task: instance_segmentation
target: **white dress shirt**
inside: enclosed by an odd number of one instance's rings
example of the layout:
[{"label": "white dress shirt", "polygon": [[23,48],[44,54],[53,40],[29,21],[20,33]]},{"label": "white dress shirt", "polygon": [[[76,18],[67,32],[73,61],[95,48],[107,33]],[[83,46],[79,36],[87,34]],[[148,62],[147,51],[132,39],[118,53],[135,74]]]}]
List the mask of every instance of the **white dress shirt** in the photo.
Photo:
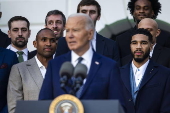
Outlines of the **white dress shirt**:
[{"label": "white dress shirt", "polygon": [[[22,56],[23,56],[23,60],[26,61],[28,60],[28,49],[26,48],[22,50],[22,51],[24,52]],[[13,51],[17,54],[17,58],[19,55],[15,52],[20,51],[21,51],[21,50],[18,50],[15,48],[10,44],[6,49],[9,49]]]},{"label": "white dress shirt", "polygon": [[46,70],[45,66],[42,65],[42,64],[37,57],[37,56],[36,54],[35,58],[39,68],[43,78],[45,78]]},{"label": "white dress shirt", "polygon": [[[87,75],[90,69],[91,64],[93,55],[93,51],[91,45],[90,47],[81,57],[84,59],[80,62],[83,64],[87,66]],[[78,60],[78,58],[81,56],[79,56],[73,51],[71,51],[71,62],[75,68],[76,64],[77,66]],[[84,79],[84,84],[86,80],[87,79]]]},{"label": "white dress shirt", "polygon": [[137,88],[140,83],[143,77],[149,62],[149,59],[148,61],[139,68],[137,68],[134,64],[132,60],[132,66],[135,79],[136,86]]},{"label": "white dress shirt", "polygon": [[95,51],[96,51],[96,32],[95,30],[93,37],[93,39],[91,41],[92,46]]},{"label": "white dress shirt", "polygon": [[152,57],[154,48],[155,48],[156,44],[156,42],[153,46],[152,50],[150,52],[150,59]]}]

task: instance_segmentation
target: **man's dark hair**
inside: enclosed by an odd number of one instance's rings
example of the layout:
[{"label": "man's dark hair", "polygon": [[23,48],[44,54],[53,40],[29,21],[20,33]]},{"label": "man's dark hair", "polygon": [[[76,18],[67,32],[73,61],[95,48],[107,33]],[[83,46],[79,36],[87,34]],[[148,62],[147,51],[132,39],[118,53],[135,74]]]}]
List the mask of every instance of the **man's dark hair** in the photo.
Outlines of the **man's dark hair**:
[{"label": "man's dark hair", "polygon": [[[152,9],[154,13],[153,17],[152,18],[152,19],[156,19],[158,15],[158,13],[161,13],[161,5],[159,1],[160,0],[147,0],[150,1],[152,8]],[[135,6],[135,2],[138,0],[130,0],[130,2],[128,2],[128,9],[130,10],[130,14],[133,15]]]},{"label": "man's dark hair", "polygon": [[65,26],[66,22],[66,17],[65,16],[61,11],[57,10],[52,10],[48,12],[45,19],[45,25],[47,25],[47,17],[51,16],[52,15],[61,15],[62,17],[63,22],[63,26]]},{"label": "man's dark hair", "polygon": [[51,31],[52,33],[52,35],[53,33],[55,38],[55,34],[54,33],[51,29],[47,28],[42,28],[44,29],[39,30],[36,35],[36,42],[37,40],[39,35],[42,31],[47,30]]},{"label": "man's dark hair", "polygon": [[11,27],[11,23],[14,21],[18,21],[21,20],[22,21],[26,21],[27,22],[27,26],[29,30],[30,24],[30,23],[27,18],[20,16],[15,16],[11,18],[8,22],[8,27],[10,31]]},{"label": "man's dark hair", "polygon": [[80,9],[81,6],[85,6],[94,5],[97,7],[98,15],[98,17],[101,16],[101,7],[97,1],[93,0],[83,0],[78,4],[77,9],[77,13],[79,13]]},{"label": "man's dark hair", "polygon": [[142,28],[138,28],[140,29],[137,29],[133,32],[131,37],[132,37],[137,34],[142,34],[148,36],[149,41],[152,43],[153,41],[153,37],[151,33],[146,29]]}]

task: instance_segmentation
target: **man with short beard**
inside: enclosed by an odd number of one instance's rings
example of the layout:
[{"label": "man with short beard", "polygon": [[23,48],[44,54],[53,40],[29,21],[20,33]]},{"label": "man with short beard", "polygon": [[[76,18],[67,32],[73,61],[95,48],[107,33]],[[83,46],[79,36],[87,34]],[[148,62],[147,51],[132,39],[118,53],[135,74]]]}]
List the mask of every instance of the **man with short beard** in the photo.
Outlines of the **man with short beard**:
[{"label": "man with short beard", "polygon": [[[57,40],[62,37],[63,37],[63,33],[65,29],[65,25],[66,21],[65,15],[59,10],[52,10],[48,12],[45,18],[45,27],[51,29],[54,33],[57,39]],[[37,51],[35,50],[31,52],[32,55],[36,55]],[[65,48],[66,50],[68,49],[66,48]]]},{"label": "man with short beard", "polygon": [[131,39],[130,49],[133,56],[133,60],[131,62],[124,66],[120,68],[121,76],[121,78],[124,84],[123,92],[125,99],[126,109],[126,113],[169,113],[170,111],[170,106],[169,108],[170,102],[170,73],[170,69],[167,68],[152,61],[149,57],[150,51],[152,50],[153,44],[153,39],[151,33],[147,30],[143,28],[139,28],[133,32]]},{"label": "man with short beard", "polygon": [[25,17],[19,16],[15,16],[11,18],[8,22],[9,31],[8,32],[8,37],[11,38],[11,44],[6,48],[11,50],[15,52],[16,52],[19,62],[22,62],[27,60],[33,57],[29,52],[27,48],[28,39],[30,36],[31,31],[30,31],[29,27],[30,25],[29,21]]}]

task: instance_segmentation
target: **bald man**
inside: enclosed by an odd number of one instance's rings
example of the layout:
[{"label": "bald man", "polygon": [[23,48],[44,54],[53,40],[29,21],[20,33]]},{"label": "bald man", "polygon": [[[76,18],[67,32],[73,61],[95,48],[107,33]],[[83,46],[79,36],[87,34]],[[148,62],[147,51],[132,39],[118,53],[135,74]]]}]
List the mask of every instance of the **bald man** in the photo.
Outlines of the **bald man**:
[{"label": "bald man", "polygon": [[27,61],[17,64],[12,67],[9,79],[7,96],[8,104],[8,109],[9,113],[14,113],[15,111],[16,105],[16,101],[21,100],[38,100],[38,97],[41,86],[46,72],[46,68],[49,60],[51,60],[53,57],[54,52],[55,54],[56,48],[56,40],[54,32],[50,29],[46,28],[42,29],[37,33],[36,39],[33,43],[35,48],[37,48],[37,55],[31,59]]},{"label": "bald man", "polygon": [[[161,32],[161,31],[158,27],[158,25],[156,21],[150,18],[146,18],[144,19],[143,19],[139,22],[138,27],[139,28],[143,28],[149,30],[152,35],[153,40],[152,45],[153,43],[153,48],[150,52],[150,58],[155,62],[162,65],[167,67],[170,68],[170,49],[165,47],[163,47],[157,43],[156,44],[157,38]],[[129,55],[121,59],[121,62],[122,66],[126,64],[131,61],[132,57],[133,56]]]}]

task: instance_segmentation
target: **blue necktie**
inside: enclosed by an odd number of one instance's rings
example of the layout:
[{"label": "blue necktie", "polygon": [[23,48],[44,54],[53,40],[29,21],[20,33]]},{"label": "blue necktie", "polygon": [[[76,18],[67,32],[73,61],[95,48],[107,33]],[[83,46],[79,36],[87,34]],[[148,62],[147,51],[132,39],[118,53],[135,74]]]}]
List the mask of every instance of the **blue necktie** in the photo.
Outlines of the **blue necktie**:
[{"label": "blue necktie", "polygon": [[[76,97],[79,98],[80,98],[82,90],[83,90],[83,86],[85,85],[82,85],[78,91],[76,93]],[[82,63],[80,62],[84,59],[81,57],[78,58],[78,63],[76,64],[80,63]]]}]

